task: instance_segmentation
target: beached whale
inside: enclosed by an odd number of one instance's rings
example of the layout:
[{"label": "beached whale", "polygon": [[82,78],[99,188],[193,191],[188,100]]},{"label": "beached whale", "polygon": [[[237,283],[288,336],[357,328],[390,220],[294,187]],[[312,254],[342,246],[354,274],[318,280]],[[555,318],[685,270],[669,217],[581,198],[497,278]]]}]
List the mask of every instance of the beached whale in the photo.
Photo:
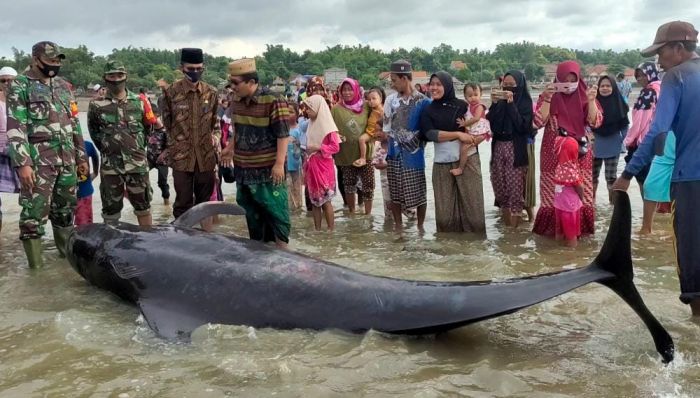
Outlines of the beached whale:
[{"label": "beached whale", "polygon": [[621,192],[617,197],[610,227],[603,247],[596,259],[588,266],[566,271],[498,281],[440,282],[405,280],[374,276],[301,254],[277,249],[256,241],[200,231],[191,227],[203,218],[219,213],[244,214],[241,208],[228,204],[204,204],[194,207],[171,225],[161,225],[146,229],[128,224],[117,225],[94,224],[77,227],[68,240],[67,255],[72,267],[89,282],[137,305],[153,331],[164,338],[188,338],[193,330],[206,323],[247,325],[259,328],[280,328],[339,329],[356,332],[371,330],[401,334],[426,334],[446,331],[483,320],[507,314],[557,296],[594,281],[611,288],[632,307],[649,329],[657,349],[665,362],[673,360],[674,348],[672,338],[647,308],[634,285],[630,247],[631,215],[629,197]]}]

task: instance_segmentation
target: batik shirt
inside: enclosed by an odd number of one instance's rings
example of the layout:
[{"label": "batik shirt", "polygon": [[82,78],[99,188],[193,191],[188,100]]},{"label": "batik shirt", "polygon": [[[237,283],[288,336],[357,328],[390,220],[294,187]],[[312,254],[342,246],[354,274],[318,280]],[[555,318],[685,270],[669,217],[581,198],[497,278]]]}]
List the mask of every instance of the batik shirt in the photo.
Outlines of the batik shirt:
[{"label": "batik shirt", "polygon": [[427,101],[426,97],[415,89],[409,97],[400,97],[398,93],[393,93],[386,98],[384,109],[383,131],[387,133],[388,137],[388,150],[387,159],[396,159],[401,158],[404,166],[408,168],[417,169],[425,169],[424,150],[424,144],[419,137],[419,119],[420,111],[419,104],[423,101]]}]

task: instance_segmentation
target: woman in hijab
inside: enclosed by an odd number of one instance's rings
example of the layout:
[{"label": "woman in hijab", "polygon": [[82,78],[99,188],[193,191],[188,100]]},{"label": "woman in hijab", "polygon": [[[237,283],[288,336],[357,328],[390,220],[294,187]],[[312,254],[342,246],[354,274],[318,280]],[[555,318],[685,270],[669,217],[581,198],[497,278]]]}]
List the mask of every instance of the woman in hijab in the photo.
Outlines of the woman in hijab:
[{"label": "woman in hijab", "polygon": [[533,233],[554,238],[556,222],[554,205],[554,174],[557,162],[557,153],[555,149],[555,140],[561,130],[578,141],[580,148],[578,164],[583,186],[583,205],[580,212],[581,235],[594,234],[595,207],[593,202],[592,165],[593,154],[588,149],[587,141],[589,137],[586,130],[599,127],[603,119],[603,114],[597,101],[597,87],[588,88],[581,78],[580,67],[575,61],[565,61],[558,65],[555,83],[550,83],[539,97],[535,114],[535,128],[545,128],[542,143],[540,157],[540,207],[536,216]]},{"label": "woman in hijab", "polygon": [[333,118],[338,128],[341,139],[340,150],[335,156],[335,161],[339,171],[339,176],[342,180],[343,193],[350,213],[354,213],[356,205],[356,194],[358,190],[358,181],[361,182],[360,194],[364,204],[364,214],[370,214],[372,209],[372,202],[375,184],[374,175],[374,170],[371,164],[373,152],[373,143],[368,143],[367,148],[366,165],[359,167],[354,166],[353,162],[359,158],[359,138],[365,131],[368,121],[370,110],[363,98],[363,94],[359,84],[355,79],[345,78],[339,87],[339,101],[331,110]]},{"label": "woman in hijab", "polygon": [[604,162],[605,166],[605,178],[607,185],[609,202],[612,203],[612,194],[611,187],[617,177],[617,170],[620,153],[619,149],[622,145],[623,133],[629,125],[628,113],[630,109],[621,94],[615,80],[608,76],[601,76],[598,82],[598,90],[597,101],[601,106],[604,116],[603,122],[601,126],[593,130],[595,139],[593,147],[594,160],[593,169],[593,187],[594,197],[597,190],[600,172]]},{"label": "woman in hijab", "polygon": [[313,95],[304,101],[310,120],[306,136],[306,142],[308,159],[304,166],[305,182],[313,208],[312,209],[315,229],[320,231],[321,227],[322,216],[325,217],[329,231],[334,230],[334,212],[332,204],[332,200],[336,192],[335,170],[333,157],[339,150],[340,140],[337,133],[338,129],[335,124],[331,115],[330,110],[324,98],[320,95]]},{"label": "woman in hijab", "polygon": [[[637,67],[635,71],[635,77],[638,83],[642,88],[638,98],[633,107],[632,118],[632,124],[627,135],[624,140],[624,144],[628,151],[625,161],[629,163],[634,153],[645,137],[650,127],[656,112],[656,105],[660,94],[661,84],[658,68],[654,62],[644,62]],[[654,212],[657,206],[656,202],[644,200],[644,206],[642,227],[640,233],[647,234],[651,233]],[[634,177],[636,178],[643,197],[645,197],[644,185],[651,166],[647,165]]]},{"label": "woman in hijab", "polygon": [[505,74],[501,84],[502,89],[507,92],[506,99],[493,100],[487,117],[491,125],[492,138],[491,179],[496,202],[501,209],[502,219],[507,226],[518,227],[524,205],[525,193],[525,177],[528,165],[528,140],[533,134],[533,111],[532,102],[525,77],[521,72],[513,70]]},{"label": "woman in hijab", "polygon": [[455,176],[449,171],[459,166],[461,142],[478,145],[486,136],[472,136],[462,131],[457,122],[457,118],[463,118],[467,111],[467,103],[456,98],[452,77],[446,72],[440,71],[431,76],[429,85],[432,101],[422,112],[420,120],[421,135],[424,139],[434,142],[435,149],[432,179],[435,198],[437,232],[472,232],[485,237],[485,224],[483,190],[479,152],[469,156],[467,165],[461,175]]}]

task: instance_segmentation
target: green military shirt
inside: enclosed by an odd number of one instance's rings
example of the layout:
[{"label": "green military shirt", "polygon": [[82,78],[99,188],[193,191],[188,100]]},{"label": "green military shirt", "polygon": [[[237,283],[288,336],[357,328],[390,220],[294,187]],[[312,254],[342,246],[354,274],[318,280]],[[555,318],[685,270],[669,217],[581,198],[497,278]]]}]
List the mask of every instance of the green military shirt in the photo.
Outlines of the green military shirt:
[{"label": "green military shirt", "polygon": [[122,100],[113,99],[109,93],[104,100],[94,100],[90,102],[88,113],[88,127],[91,138],[102,156],[101,172],[108,175],[139,173],[148,173],[148,167],[146,148],[147,142],[146,133],[149,126],[145,119],[145,110],[143,102],[138,95],[127,90],[127,96]]},{"label": "green military shirt", "polygon": [[77,108],[69,83],[60,78],[52,78],[46,85],[30,70],[24,75],[18,76],[11,84],[6,98],[7,114],[7,132],[10,158],[14,167],[29,166],[73,166],[86,161],[84,144],[77,117]]}]

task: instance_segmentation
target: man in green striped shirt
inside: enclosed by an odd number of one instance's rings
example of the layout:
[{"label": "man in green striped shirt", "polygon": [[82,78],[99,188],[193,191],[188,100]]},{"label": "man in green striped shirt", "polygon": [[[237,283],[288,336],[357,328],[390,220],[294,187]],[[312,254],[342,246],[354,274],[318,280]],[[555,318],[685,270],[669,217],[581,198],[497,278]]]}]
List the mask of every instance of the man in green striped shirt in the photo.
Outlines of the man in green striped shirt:
[{"label": "man in green striped shirt", "polygon": [[285,163],[289,133],[288,120],[290,114],[287,102],[283,99],[260,87],[254,59],[240,59],[229,64],[229,80],[234,93],[229,110],[234,128],[234,136],[222,153],[223,164],[230,164],[233,160],[235,178],[237,185],[237,201],[246,211],[246,218],[251,239],[266,242],[274,241],[278,247],[283,248],[287,246],[291,226],[290,222],[285,181]]}]

